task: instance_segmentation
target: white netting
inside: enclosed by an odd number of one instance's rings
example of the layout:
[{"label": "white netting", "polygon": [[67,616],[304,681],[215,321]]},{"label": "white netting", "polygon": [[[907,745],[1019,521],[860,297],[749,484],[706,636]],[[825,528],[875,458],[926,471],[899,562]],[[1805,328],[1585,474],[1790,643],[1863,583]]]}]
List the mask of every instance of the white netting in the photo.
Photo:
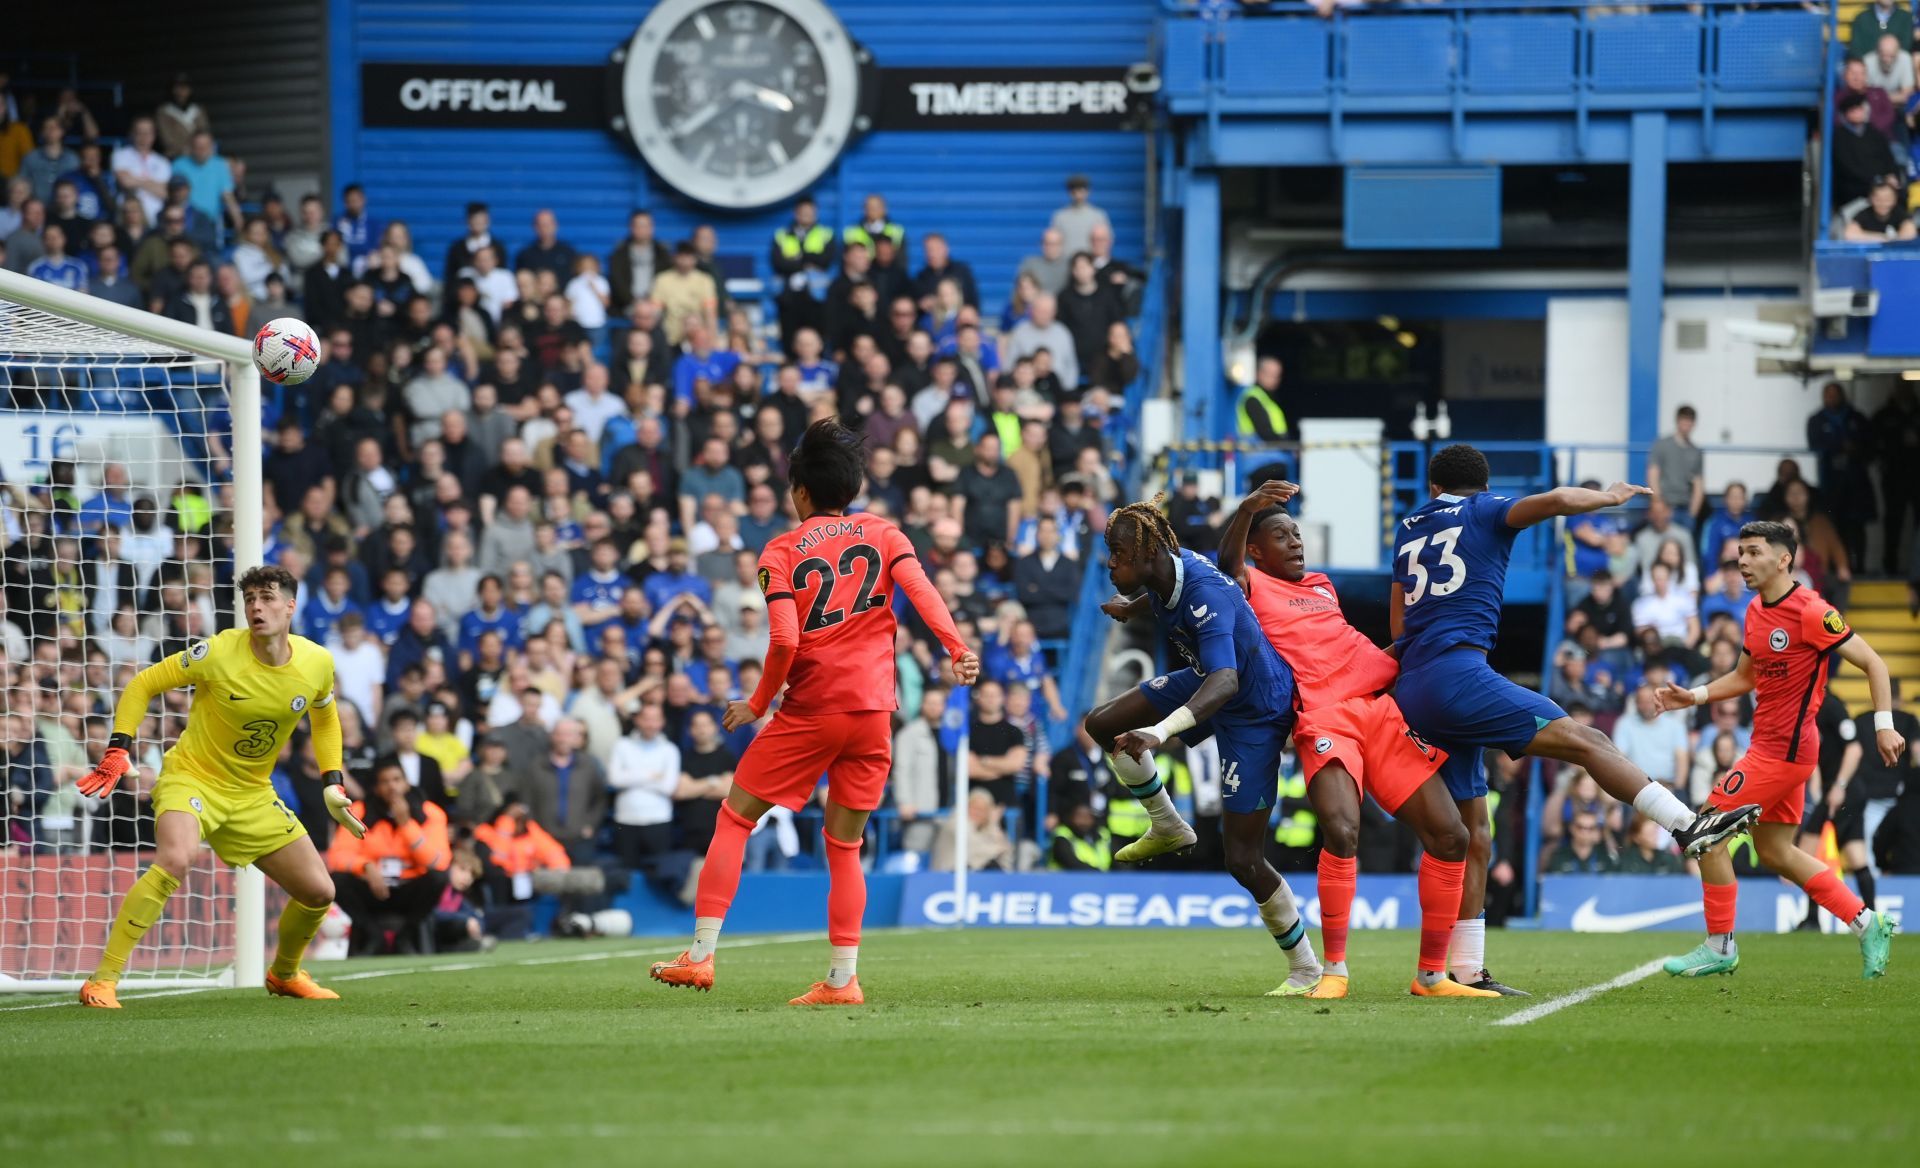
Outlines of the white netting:
[{"label": "white netting", "polygon": [[[153,818],[149,800],[163,753],[184,727],[189,693],[179,690],[154,706],[139,732],[133,772],[105,802],[82,798],[74,785],[105,748],[114,701],[133,672],[231,623],[233,525],[225,364],[0,299],[0,643],[0,990],[42,987],[83,977],[93,969],[121,897],[151,857]],[[205,851],[127,968],[127,983],[218,977],[234,959],[236,876]]]}]

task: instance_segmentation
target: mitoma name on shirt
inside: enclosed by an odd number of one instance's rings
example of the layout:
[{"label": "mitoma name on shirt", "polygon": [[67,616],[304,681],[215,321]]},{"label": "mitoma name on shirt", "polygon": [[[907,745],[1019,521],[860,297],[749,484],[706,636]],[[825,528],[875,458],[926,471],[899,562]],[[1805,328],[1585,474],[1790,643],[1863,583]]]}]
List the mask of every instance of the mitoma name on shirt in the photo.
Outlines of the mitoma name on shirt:
[{"label": "mitoma name on shirt", "polygon": [[829,523],[810,529],[802,539],[794,545],[795,551],[805,554],[828,539],[845,536],[857,539],[864,539],[864,524],[858,521],[844,521],[837,523]]},{"label": "mitoma name on shirt", "polygon": [[565,113],[568,108],[566,101],[557,97],[553,80],[534,79],[415,77],[402,82],[399,92],[400,105],[411,111],[466,110],[505,113],[537,112],[546,113]]},{"label": "mitoma name on shirt", "polygon": [[1046,81],[918,82],[907,86],[914,99],[916,114],[931,117],[975,117],[1038,116],[1074,114],[1113,115],[1126,113],[1131,92],[1123,81]]}]

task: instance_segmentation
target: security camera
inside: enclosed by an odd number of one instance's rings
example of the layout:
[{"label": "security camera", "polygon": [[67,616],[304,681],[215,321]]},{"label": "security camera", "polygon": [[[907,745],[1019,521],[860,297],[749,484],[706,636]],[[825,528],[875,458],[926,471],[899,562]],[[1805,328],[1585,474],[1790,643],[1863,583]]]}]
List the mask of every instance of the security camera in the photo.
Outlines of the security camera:
[{"label": "security camera", "polygon": [[1162,86],[1161,77],[1155,65],[1150,62],[1137,62],[1126,67],[1125,82],[1131,93],[1142,95],[1150,95],[1158,92]]}]

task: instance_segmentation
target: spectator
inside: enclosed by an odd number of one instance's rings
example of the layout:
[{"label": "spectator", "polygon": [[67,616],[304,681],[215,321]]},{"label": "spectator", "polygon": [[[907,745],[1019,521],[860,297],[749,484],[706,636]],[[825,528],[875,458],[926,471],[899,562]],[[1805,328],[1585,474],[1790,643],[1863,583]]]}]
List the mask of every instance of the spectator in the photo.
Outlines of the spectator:
[{"label": "spectator", "polygon": [[21,227],[23,206],[32,198],[31,183],[27,180],[16,177],[5,183],[5,204],[0,206],[0,243],[4,241]]},{"label": "spectator", "polygon": [[79,167],[62,175],[56,182],[67,181],[74,185],[76,194],[76,208],[78,217],[88,221],[111,220],[119,200],[118,185],[113,175],[104,168],[103,149],[97,142],[89,141],[79,149]]},{"label": "spectator", "polygon": [[161,151],[171,158],[177,158],[189,151],[192,137],[198,133],[211,133],[211,122],[205,110],[193,100],[191,80],[187,73],[178,73],[173,78],[169,98],[157,107],[155,117]]},{"label": "spectator", "polygon": [[901,825],[901,847],[906,851],[927,852],[933,844],[936,830],[935,817],[945,810],[946,802],[941,793],[951,784],[950,757],[940,746],[940,726],[946,712],[948,692],[944,686],[930,685],[923,691],[914,717],[895,734],[892,773],[889,787]]},{"label": "spectator", "polygon": [[[967,813],[969,825],[968,864],[969,871],[1013,871],[1016,859],[1014,845],[1007,835],[994,797],[985,789],[975,786],[970,792]],[[953,871],[958,864],[957,825],[952,816],[940,821],[932,851],[931,867],[935,871]]]},{"label": "spectator", "polygon": [[495,267],[501,269],[508,268],[508,257],[504,245],[491,234],[491,219],[489,205],[483,202],[476,201],[467,203],[465,211],[466,234],[449,245],[441,270],[443,281],[450,285],[466,270],[477,266],[479,252],[486,251],[493,253]]},{"label": "spectator", "polygon": [[[1824,513],[1812,510],[1812,490],[1802,479],[1786,483],[1784,490],[1784,518],[1798,527],[1801,536],[1800,555],[1795,564],[1806,573],[1814,588],[1834,606],[1845,610],[1853,574],[1851,553],[1840,527]],[[1850,521],[1865,526],[1863,519]]]},{"label": "spectator", "polygon": [[1738,571],[1738,560],[1722,562],[1717,577],[1720,588],[1701,600],[1700,619],[1704,626],[1710,630],[1715,619],[1724,617],[1732,621],[1736,629],[1743,631],[1746,612],[1754,593],[1747,589]]},{"label": "spectator", "polygon": [[1663,545],[1672,540],[1688,541],[1687,533],[1677,525],[1673,507],[1657,494],[1649,498],[1647,509],[1647,522],[1634,535],[1632,542],[1635,564],[1644,573],[1657,558]]},{"label": "spectator", "polygon": [[817,205],[812,197],[804,194],[795,202],[791,223],[773,233],[770,255],[771,268],[781,282],[776,301],[782,351],[793,353],[797,334],[803,329],[819,330],[824,326],[820,298],[828,282],[827,273],[834,265],[839,251],[832,230],[818,222]]},{"label": "spectator", "polygon": [[1850,404],[1843,386],[1830,380],[1822,389],[1822,408],[1809,417],[1806,428],[1807,446],[1816,453],[1824,513],[1831,517],[1845,546],[1849,563],[1865,562],[1865,536],[1868,522],[1877,517],[1877,501],[1869,473],[1875,438],[1867,418]]},{"label": "spectator", "polygon": [[542,208],[534,215],[533,224],[535,240],[522,247],[514,259],[515,272],[529,271],[550,273],[556,280],[563,282],[573,276],[576,253],[572,246],[558,238],[557,218],[550,209]]},{"label": "spectator", "polygon": [[999,683],[983,678],[972,692],[972,717],[969,732],[969,775],[975,789],[988,794],[1002,809],[1015,806],[1017,791],[1016,777],[1029,770],[1032,760],[1022,731],[1008,721],[1005,715],[1005,691]]},{"label": "spectator", "polygon": [[1096,226],[1090,234],[1088,248],[1101,282],[1109,286],[1129,316],[1139,312],[1139,302],[1146,275],[1130,264],[1115,257],[1112,252],[1113,237],[1111,228]]},{"label": "spectator", "polygon": [[46,210],[44,202],[36,198],[29,198],[20,208],[21,223],[1,244],[6,267],[10,270],[23,273],[45,254],[41,236],[46,224]]},{"label": "spectator", "polygon": [[1650,449],[1648,464],[1648,486],[1667,503],[1681,527],[1691,532],[1704,502],[1703,454],[1690,440],[1697,421],[1696,411],[1688,404],[1676,409],[1673,433],[1661,437]]},{"label": "spectator", "polygon": [[664,708],[656,703],[645,703],[633,717],[629,733],[615,745],[606,773],[606,784],[614,792],[613,817],[616,849],[622,863],[632,871],[650,870],[662,855],[671,850],[674,795],[681,782],[682,761],[680,749],[666,738]]},{"label": "spectator", "polygon": [[480,307],[495,325],[500,325],[507,307],[519,298],[519,289],[512,273],[499,261],[496,249],[484,246],[474,256],[473,267],[460,270],[458,276],[472,282],[477,291]]},{"label": "spectator", "polygon": [[1237,430],[1243,441],[1278,442],[1289,438],[1288,416],[1281,404],[1281,386],[1285,368],[1278,357],[1264,356],[1257,361],[1254,381],[1241,391],[1236,406]]},{"label": "spectator", "polygon": [[1112,838],[1107,829],[1100,825],[1089,803],[1078,801],[1071,805],[1062,823],[1054,829],[1048,855],[1048,868],[1053,870],[1076,871],[1108,871],[1112,862]]},{"label": "spectator", "polygon": [[1684,716],[1661,712],[1652,686],[1644,683],[1634,691],[1632,710],[1617,723],[1613,735],[1615,745],[1651,780],[1663,783],[1684,797],[1687,777],[1690,770],[1687,727]]},{"label": "spectator", "polygon": [[870,250],[874,249],[878,240],[884,238],[890,241],[895,251],[895,260],[904,265],[907,243],[905,228],[889,219],[885,197],[875,192],[864,197],[861,221],[845,228],[842,237],[846,246],[860,245]]},{"label": "spectator", "polygon": [[77,159],[65,149],[65,134],[63,125],[58,117],[47,117],[41,121],[38,137],[38,148],[26,155],[20,162],[17,174],[30,182],[34,197],[45,203],[51,200],[55,183],[59,177],[74,168]]},{"label": "spectator", "polygon": [[1841,122],[1833,134],[1832,155],[1832,187],[1833,207],[1837,212],[1857,200],[1867,199],[1874,187],[1883,183],[1904,187],[1904,169],[1897,159],[1886,135],[1870,124],[1871,111],[1867,94],[1850,92],[1840,97],[1837,104]]},{"label": "spectator", "polygon": [[963,303],[976,309],[979,305],[978,287],[970,265],[952,258],[946,236],[937,232],[931,232],[923,237],[922,248],[924,264],[914,278],[913,293],[923,310],[931,311],[931,304],[943,281],[953,280]]},{"label": "spectator", "polygon": [[1053,295],[1043,293],[1032,302],[1030,319],[1015,327],[1007,337],[1005,359],[1010,363],[1046,350],[1050,355],[1063,387],[1072,388],[1081,385],[1077,351],[1073,335],[1057,318],[1058,301]]},{"label": "spectator", "polygon": [[242,241],[233,251],[233,262],[249,294],[262,299],[266,294],[266,280],[269,275],[279,274],[284,280],[291,275],[285,258],[273,244],[266,222],[257,216],[248,220],[242,231]]},{"label": "spectator", "polygon": [[1869,84],[1867,70],[1864,59],[1850,56],[1843,67],[1841,80],[1835,92],[1836,110],[1843,102],[1862,97],[1867,103],[1869,125],[1888,139],[1897,161],[1905,162],[1905,143],[1902,138],[1894,105],[1888,93]]},{"label": "spectator", "polygon": [[[1089,250],[1092,232],[1099,226],[1111,230],[1111,224],[1106,212],[1090,201],[1090,182],[1084,175],[1074,174],[1067,179],[1068,204],[1055,210],[1049,228],[1060,232],[1064,252],[1071,254]],[[1049,292],[1061,288],[1060,283],[1048,284],[1043,282],[1042,287]]]},{"label": "spectator", "polygon": [[1670,840],[1658,823],[1642,815],[1636,814],[1627,832],[1627,845],[1620,853],[1613,869],[1616,873],[1639,875],[1675,875],[1685,872],[1685,864],[1674,851]]},{"label": "spectator", "polygon": [[54,183],[54,195],[47,222],[47,227],[58,227],[63,231],[71,253],[77,256],[85,254],[90,248],[90,241],[94,224],[92,220],[82,215],[79,210],[77,185],[70,177],[63,176]]},{"label": "spectator", "polygon": [[1632,607],[1633,621],[1636,631],[1651,628],[1657,632],[1661,641],[1667,644],[1690,648],[1698,644],[1701,636],[1700,624],[1694,602],[1675,585],[1671,565],[1656,561],[1650,568],[1647,577],[1651,587],[1634,600]]},{"label": "spectator", "polygon": [[232,165],[215,151],[211,134],[201,130],[192,136],[187,155],[174,159],[173,176],[186,178],[190,186],[189,205],[212,224],[224,224],[236,230],[242,225],[243,217],[236,194]]},{"label": "spectator", "polygon": [[16,176],[25,157],[35,149],[34,133],[20,120],[17,107],[10,101],[0,101],[0,176],[10,180]]},{"label": "spectator", "polygon": [[450,411],[468,411],[471,407],[471,394],[465,382],[450,371],[446,352],[438,347],[428,349],[422,358],[420,372],[408,382],[404,394],[407,409],[412,420],[408,428],[408,441],[416,451],[425,443],[441,437],[444,430],[443,418]]},{"label": "spectator", "polygon": [[474,608],[482,574],[473,561],[473,545],[466,531],[448,531],[442,539],[442,565],[428,574],[422,584],[421,599],[437,617],[441,629],[450,635],[457,632],[461,618]]},{"label": "spectator", "polygon": [[1604,836],[1601,821],[1593,812],[1582,810],[1573,816],[1569,834],[1556,845],[1545,861],[1544,870],[1546,874],[1603,874],[1614,870],[1614,861],[1611,849]]},{"label": "spectator", "polygon": [[86,290],[90,295],[131,308],[143,307],[140,291],[125,274],[119,251],[116,247],[108,246],[100,249],[96,256],[96,274],[87,283]]},{"label": "spectator", "polygon": [[1124,320],[1116,319],[1108,326],[1104,348],[1094,356],[1087,379],[1090,385],[1103,387],[1116,392],[1124,391],[1139,377],[1140,363],[1135,351],[1131,329]]},{"label": "spectator", "polygon": [[27,268],[26,274],[31,278],[54,284],[76,292],[84,290],[88,282],[88,272],[85,264],[69,256],[66,250],[66,234],[58,224],[47,224],[41,237],[45,253]]},{"label": "spectator", "polygon": [[655,276],[651,299],[659,302],[663,309],[663,325],[668,344],[677,346],[687,339],[690,325],[702,324],[710,335],[718,328],[718,287],[710,275],[697,268],[698,255],[691,241],[684,241],[676,246],[671,269]]},{"label": "spectator", "polygon": [[342,214],[333,225],[344,241],[349,259],[358,262],[373,249],[379,236],[378,225],[368,212],[365,191],[359,183],[349,183],[342,189]]},{"label": "spectator", "polygon": [[349,952],[357,955],[372,952],[383,934],[382,919],[396,921],[395,937],[410,937],[429,919],[446,885],[451,856],[445,811],[410,786],[399,761],[390,755],[377,764],[373,790],[351,810],[366,826],[365,835],[357,840],[351,832],[335,831],[325,859],[334,881],[336,901],[353,922]]},{"label": "spectator", "polygon": [[[1091,256],[1079,251],[1072,258],[1068,285],[1057,297],[1057,307],[1060,320],[1073,338],[1076,370],[1091,371],[1105,355],[1109,330],[1114,324],[1123,324],[1124,313],[1118,298],[1109,285],[1098,280]],[[1068,377],[1062,372],[1063,385],[1068,383]],[[1056,353],[1056,369],[1061,367]]]},{"label": "spectator", "polygon": [[1901,190],[1890,184],[1882,183],[1872,187],[1867,203],[1845,225],[1844,238],[1851,242],[1878,242],[1890,240],[1913,240],[1916,236],[1916,228],[1901,197]]},{"label": "spectator", "polygon": [[596,354],[605,350],[608,333],[608,309],[611,303],[609,282],[600,274],[598,257],[584,253],[576,258],[574,273],[565,286],[564,294],[571,308],[574,320],[592,341]]},{"label": "spectator", "polygon": [[1896,111],[1904,109],[1915,88],[1915,76],[1911,56],[1901,48],[1898,37],[1886,32],[1880,36],[1873,52],[1865,56],[1864,61],[1867,85],[1885,92]]},{"label": "spectator", "polygon": [[524,794],[532,813],[532,817],[561,842],[577,865],[593,857],[593,839],[609,811],[609,793],[604,770],[598,760],[583,750],[584,734],[579,721],[562,717],[553,728],[550,745],[527,774]]},{"label": "spectator", "polygon": [[718,438],[710,438],[703,444],[699,459],[682,474],[679,486],[678,516],[685,531],[693,526],[698,501],[716,494],[730,504],[744,505],[746,498],[746,484],[740,470],[732,464],[731,453],[726,442]]},{"label": "spectator", "polygon": [[1749,494],[1744,482],[1733,480],[1724,487],[1720,506],[1713,511],[1704,525],[1700,548],[1700,560],[1703,572],[1718,567],[1722,550],[1729,539],[1737,539],[1739,528],[1759,517],[1749,508]]},{"label": "spectator", "polygon": [[572,411],[575,423],[592,443],[599,444],[609,422],[615,418],[627,416],[629,412],[627,404],[609,391],[609,370],[604,366],[593,362],[581,372],[581,387],[565,395],[566,406]]},{"label": "spectator", "polygon": [[1061,549],[1061,534],[1057,517],[1043,513],[1036,522],[1036,550],[1016,562],[1014,578],[1017,596],[1040,637],[1049,641],[1069,636],[1072,609],[1079,589],[1080,572],[1077,563],[1066,556]]},{"label": "spectator", "polygon": [[1875,52],[1882,36],[1893,35],[1900,50],[1911,51],[1913,44],[1913,19],[1910,9],[1891,0],[1875,0],[1853,18],[1848,39],[1848,52],[1853,56],[1863,58]]},{"label": "spectator", "polygon": [[230,335],[235,333],[233,318],[227,303],[214,291],[212,267],[203,259],[194,259],[188,268],[185,287],[173,296],[167,305],[165,314],[177,320]]},{"label": "spectator", "polygon": [[[1043,234],[1041,252],[1023,257],[1017,272],[1017,278],[1031,278],[1032,291],[1023,297],[1016,288],[1015,299],[1021,301],[1021,311],[1025,311],[1025,303],[1037,294],[1058,291],[1066,286],[1069,273],[1069,253],[1063,232],[1056,227],[1049,227]],[[1004,323],[1002,328],[1010,328],[1012,323]]]},{"label": "spectator", "polygon": [[1913,517],[1920,512],[1920,399],[1911,382],[1897,381],[1886,405],[1873,416],[1871,431],[1878,444],[1884,522],[1883,537],[1883,572],[1892,578],[1906,575],[1900,568],[1905,562],[1899,554],[1910,531]]}]

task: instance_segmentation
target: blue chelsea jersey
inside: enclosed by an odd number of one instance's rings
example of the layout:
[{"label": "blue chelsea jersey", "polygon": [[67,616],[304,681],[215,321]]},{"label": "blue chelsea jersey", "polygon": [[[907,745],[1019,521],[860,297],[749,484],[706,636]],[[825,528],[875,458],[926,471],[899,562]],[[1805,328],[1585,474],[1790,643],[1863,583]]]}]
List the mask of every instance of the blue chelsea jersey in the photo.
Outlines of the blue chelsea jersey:
[{"label": "blue chelsea jersey", "polygon": [[1403,589],[1404,632],[1401,640],[1403,669],[1415,668],[1451,648],[1464,645],[1491,650],[1496,643],[1503,602],[1505,576],[1517,531],[1505,522],[1515,499],[1484,492],[1464,497],[1441,494],[1397,524],[1394,579]]},{"label": "blue chelsea jersey", "polygon": [[1228,668],[1238,671],[1239,690],[1222,711],[1276,713],[1291,709],[1294,688],[1292,671],[1271,646],[1242,590],[1209,560],[1185,548],[1176,555],[1176,583],[1171,604],[1163,604],[1156,595],[1151,597],[1154,617],[1172,645],[1200,675]]}]

